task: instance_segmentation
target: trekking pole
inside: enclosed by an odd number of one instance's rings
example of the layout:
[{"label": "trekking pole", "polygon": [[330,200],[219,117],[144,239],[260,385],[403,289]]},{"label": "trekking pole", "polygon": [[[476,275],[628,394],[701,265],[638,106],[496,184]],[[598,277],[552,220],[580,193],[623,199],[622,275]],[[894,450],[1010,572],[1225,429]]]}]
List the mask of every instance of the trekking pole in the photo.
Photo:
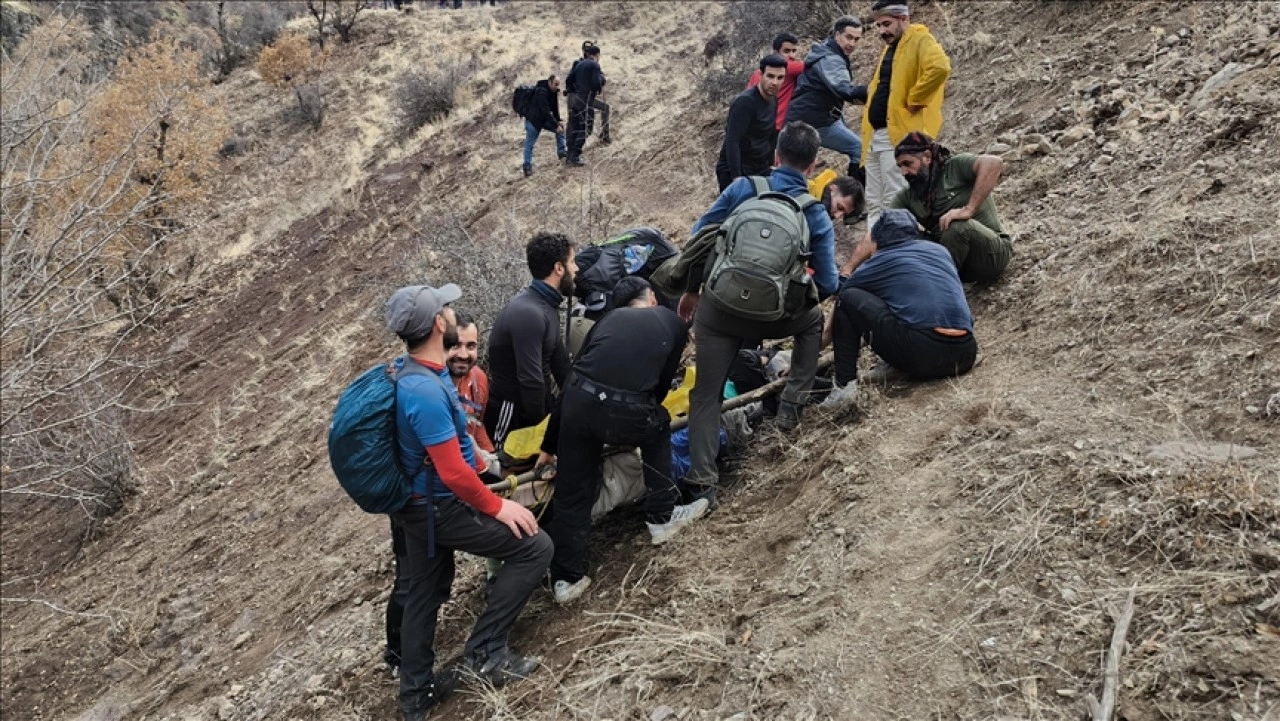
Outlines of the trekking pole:
[{"label": "trekking pole", "polygon": [[[721,407],[721,413],[738,408],[763,399],[781,391],[787,380],[784,376],[755,390],[724,401]],[[510,491],[537,480],[534,469],[520,474],[507,476],[502,482],[488,484],[487,488],[495,492]],[[834,354],[829,352],[819,358],[816,369],[822,371],[834,363]],[[670,430],[674,432],[688,426],[688,416],[681,416],[671,421]]]}]

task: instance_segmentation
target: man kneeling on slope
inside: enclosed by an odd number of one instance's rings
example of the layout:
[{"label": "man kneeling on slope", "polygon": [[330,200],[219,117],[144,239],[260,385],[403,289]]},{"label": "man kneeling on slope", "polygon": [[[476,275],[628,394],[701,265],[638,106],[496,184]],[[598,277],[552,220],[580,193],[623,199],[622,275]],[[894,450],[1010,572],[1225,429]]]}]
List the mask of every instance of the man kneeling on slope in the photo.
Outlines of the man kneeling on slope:
[{"label": "man kneeling on slope", "polygon": [[858,354],[864,339],[887,364],[915,379],[931,379],[955,376],[968,372],[975,362],[977,351],[972,318],[957,271],[947,251],[938,244],[919,238],[915,219],[908,210],[886,209],[870,233],[856,247],[850,264],[855,269],[839,290],[835,311],[828,318],[824,341],[834,340],[836,387],[822,405],[830,407],[848,403],[856,392]]}]

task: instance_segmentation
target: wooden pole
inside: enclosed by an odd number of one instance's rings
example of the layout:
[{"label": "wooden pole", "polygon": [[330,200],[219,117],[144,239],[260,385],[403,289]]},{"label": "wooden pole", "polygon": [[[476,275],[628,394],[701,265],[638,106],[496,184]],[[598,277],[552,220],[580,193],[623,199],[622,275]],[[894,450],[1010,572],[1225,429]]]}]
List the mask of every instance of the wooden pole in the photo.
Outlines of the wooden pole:
[{"label": "wooden pole", "polygon": [[[721,408],[721,413],[745,406],[780,392],[786,383],[787,378],[781,378],[755,390],[724,401]],[[495,492],[509,491],[537,480],[534,475],[534,471],[530,470],[515,476],[509,476],[501,482],[489,484],[486,487]],[[816,368],[819,372],[830,366],[834,361],[834,353],[825,353],[819,360]],[[670,430],[674,432],[687,426],[688,420],[687,415],[671,420]],[[619,448],[615,453],[624,450]],[[611,455],[606,450],[605,455]]]}]

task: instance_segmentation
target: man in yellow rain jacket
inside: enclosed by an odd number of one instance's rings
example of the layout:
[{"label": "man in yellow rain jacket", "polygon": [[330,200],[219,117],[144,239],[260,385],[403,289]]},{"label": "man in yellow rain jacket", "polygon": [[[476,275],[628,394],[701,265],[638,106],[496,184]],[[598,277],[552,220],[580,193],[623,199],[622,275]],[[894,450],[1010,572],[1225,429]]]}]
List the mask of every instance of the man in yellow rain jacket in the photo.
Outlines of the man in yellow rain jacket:
[{"label": "man in yellow rain jacket", "polygon": [[892,197],[908,185],[895,164],[894,148],[909,132],[920,131],[936,139],[943,123],[942,110],[945,83],[951,72],[950,60],[924,24],[910,22],[906,0],[877,0],[873,6],[874,30],[887,45],[868,87],[862,122],[863,151],[862,160],[866,175],[867,228],[871,228]]}]

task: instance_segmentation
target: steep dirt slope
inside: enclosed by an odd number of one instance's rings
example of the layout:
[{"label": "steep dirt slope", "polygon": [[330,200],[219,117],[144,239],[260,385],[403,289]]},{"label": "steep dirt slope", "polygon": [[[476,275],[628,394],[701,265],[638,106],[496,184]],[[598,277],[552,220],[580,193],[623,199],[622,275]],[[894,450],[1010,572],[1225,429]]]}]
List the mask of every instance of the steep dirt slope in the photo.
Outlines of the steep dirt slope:
[{"label": "steep dirt slope", "polygon": [[[956,381],[867,391],[858,416],[814,416],[794,441],[762,429],[717,514],[659,555],[646,545],[634,513],[606,520],[594,539],[597,586],[580,608],[558,609],[539,593],[514,640],[545,655],[548,668],[529,684],[452,701],[446,718],[663,718],[747,719],[1081,718],[1086,693],[1098,693],[1113,606],[1137,588],[1120,714],[1124,719],[1275,718],[1280,700],[1280,512],[1280,398],[1280,251],[1274,241],[1280,60],[1277,3],[1204,4],[991,2],[930,4],[919,12],[953,56],[945,140],[955,148],[1001,152],[1008,166],[997,198],[1019,244],[1007,281],[972,293],[983,359],[971,375]],[[711,168],[719,116],[694,100],[697,54],[721,11],[715,4],[591,4],[371,15],[355,46],[338,53],[327,73],[328,125],[313,136],[288,121],[287,99],[244,70],[215,91],[254,148],[226,166],[223,214],[209,230],[208,295],[158,329],[154,350],[176,359],[155,386],[179,405],[141,423],[145,489],[72,566],[32,587],[8,589],[58,605],[5,604],[3,643],[5,710],[26,718],[393,718],[395,685],[380,666],[381,610],[391,578],[385,521],[354,510],[329,476],[322,438],[334,397],[349,376],[396,349],[379,330],[377,309],[388,290],[406,281],[460,278],[499,299],[519,285],[519,244],[535,227],[564,227],[583,240],[645,222],[679,237],[714,194]],[[544,144],[533,180],[517,180],[520,126],[504,113],[509,86],[566,66],[584,37],[603,45],[619,120],[615,145],[590,148],[591,169],[556,169]],[[444,55],[473,68],[455,115],[406,138],[388,118],[394,75]],[[444,614],[440,644],[455,653],[480,602],[475,568],[466,569]],[[1206,460],[1206,443],[1233,444],[1228,460]],[[864,78],[878,49],[869,39],[857,61]]]}]

